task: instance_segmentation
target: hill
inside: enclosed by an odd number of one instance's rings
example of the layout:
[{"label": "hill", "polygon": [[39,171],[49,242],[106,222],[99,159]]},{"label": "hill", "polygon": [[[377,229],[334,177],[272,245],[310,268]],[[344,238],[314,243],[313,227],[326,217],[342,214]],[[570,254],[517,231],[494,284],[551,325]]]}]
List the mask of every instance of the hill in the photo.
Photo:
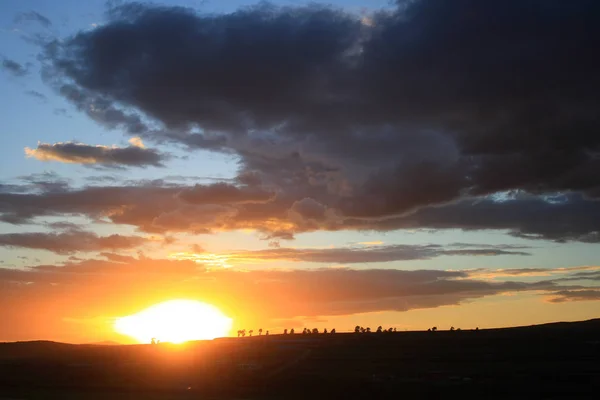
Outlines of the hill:
[{"label": "hill", "polygon": [[391,397],[418,398],[457,396],[472,398],[504,398],[508,397],[553,398],[596,397],[600,388],[600,319],[588,321],[475,331],[401,332],[395,333],[295,335],[277,335],[222,339],[178,345],[139,345],[117,346],[75,345],[47,342],[0,343],[0,395],[26,399],[61,398],[160,398],[171,399],[204,398],[225,399],[232,398],[265,399],[325,398],[364,399]]}]

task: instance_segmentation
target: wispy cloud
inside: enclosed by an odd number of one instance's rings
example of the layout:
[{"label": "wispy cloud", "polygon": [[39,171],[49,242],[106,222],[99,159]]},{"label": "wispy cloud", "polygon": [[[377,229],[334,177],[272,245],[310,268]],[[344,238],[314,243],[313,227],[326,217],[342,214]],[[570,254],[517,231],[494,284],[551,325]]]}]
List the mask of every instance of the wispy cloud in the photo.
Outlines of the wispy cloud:
[{"label": "wispy cloud", "polygon": [[26,22],[35,22],[39,24],[45,28],[49,28],[52,26],[52,22],[48,18],[41,14],[35,11],[30,11],[24,12],[18,14],[14,19],[14,23],[20,24]]}]

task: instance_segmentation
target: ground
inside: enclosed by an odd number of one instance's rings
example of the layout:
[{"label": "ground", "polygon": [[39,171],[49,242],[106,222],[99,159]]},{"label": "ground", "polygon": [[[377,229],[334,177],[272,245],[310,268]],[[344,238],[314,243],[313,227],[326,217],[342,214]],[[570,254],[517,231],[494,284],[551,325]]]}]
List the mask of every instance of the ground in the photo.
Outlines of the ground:
[{"label": "ground", "polygon": [[307,398],[348,399],[460,397],[467,398],[595,398],[600,390],[600,319],[590,321],[494,330],[380,333],[360,334],[280,335],[224,339],[175,345],[169,344],[126,346],[72,345],[49,342],[0,343],[0,399],[157,399],[294,399]]}]

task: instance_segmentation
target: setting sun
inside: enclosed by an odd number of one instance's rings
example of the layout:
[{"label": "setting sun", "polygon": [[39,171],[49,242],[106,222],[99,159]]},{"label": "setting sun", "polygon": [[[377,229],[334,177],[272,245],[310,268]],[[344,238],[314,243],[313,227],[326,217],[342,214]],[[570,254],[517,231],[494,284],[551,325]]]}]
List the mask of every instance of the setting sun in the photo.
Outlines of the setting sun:
[{"label": "setting sun", "polygon": [[154,337],[162,342],[181,343],[191,340],[204,340],[227,336],[232,326],[232,320],[215,307],[205,303],[189,300],[172,300],[152,306],[135,314],[119,318],[115,322],[114,327],[117,332],[134,338],[141,343],[149,343]]}]

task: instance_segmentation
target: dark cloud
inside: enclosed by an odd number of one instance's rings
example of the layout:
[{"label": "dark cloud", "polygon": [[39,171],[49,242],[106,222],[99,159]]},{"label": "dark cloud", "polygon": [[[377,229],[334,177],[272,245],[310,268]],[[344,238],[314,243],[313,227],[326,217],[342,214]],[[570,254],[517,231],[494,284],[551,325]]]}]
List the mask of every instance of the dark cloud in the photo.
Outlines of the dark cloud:
[{"label": "dark cloud", "polygon": [[4,58],[1,65],[2,69],[17,77],[22,77],[28,74],[28,68],[17,62],[13,60],[7,59],[9,58]]},{"label": "dark cloud", "polygon": [[36,22],[46,28],[50,28],[52,26],[52,22],[48,18],[37,12],[33,11],[29,11],[27,12],[23,12],[18,14],[14,19],[14,23],[22,23],[28,21]]},{"label": "dark cloud", "polygon": [[32,157],[42,161],[56,161],[66,163],[72,163],[88,165],[99,165],[107,167],[119,167],[130,166],[143,167],[152,166],[159,167],[163,166],[163,161],[168,157],[155,150],[143,147],[140,142],[126,147],[91,145],[75,142],[60,142],[55,144],[43,143],[39,143],[35,149],[26,147],[25,152],[28,157]]},{"label": "dark cloud", "polygon": [[90,118],[100,124],[110,129],[119,128],[126,128],[129,133],[136,135],[148,130],[147,126],[143,123],[138,115],[126,112],[113,105],[107,100],[97,97],[93,97],[87,94],[70,84],[60,86],[59,93],[75,106],[79,111],[83,112]]},{"label": "dark cloud", "polygon": [[17,177],[22,181],[28,183],[20,188],[23,190],[18,190],[15,192],[40,191],[44,193],[64,192],[70,188],[70,180],[59,175],[51,171],[46,171],[41,173],[34,173],[27,175]]},{"label": "dark cloud", "polygon": [[[197,233],[241,229],[255,229],[264,240],[293,239],[295,234],[317,230],[336,231],[342,230],[383,231],[402,229],[452,229],[475,230],[493,229],[504,230],[515,236],[530,239],[542,239],[562,242],[577,241],[596,244],[600,237],[600,202],[586,199],[578,195],[566,195],[556,199],[546,199],[529,195],[501,201],[492,199],[466,200],[444,206],[426,207],[405,216],[386,218],[349,218],[330,208],[316,204],[312,198],[298,203],[279,191],[270,202],[271,189],[227,184],[185,186],[157,181],[132,183],[127,186],[89,187],[74,189],[54,175],[28,176],[28,185],[6,185],[0,188],[0,220],[12,223],[26,223],[39,216],[62,215],[83,215],[92,219],[109,218],[113,223],[132,225],[149,232],[187,231]],[[460,244],[454,244],[452,251],[461,254]]]},{"label": "dark cloud", "polygon": [[[423,208],[410,215],[371,224],[372,229],[384,230],[425,228],[438,229],[459,228],[465,230],[495,229],[508,231],[514,236],[529,239],[542,239],[560,242],[577,241],[591,243],[600,242],[600,208],[600,201],[586,199],[578,195],[564,195],[553,201],[534,196],[522,196],[504,201],[497,201],[493,199],[467,200],[443,207],[431,207]],[[347,224],[369,225],[357,220],[346,220]]]},{"label": "dark cloud", "polygon": [[20,248],[37,249],[47,250],[59,254],[68,254],[76,252],[90,252],[107,250],[130,249],[138,247],[146,242],[144,238],[136,236],[125,236],[116,234],[108,236],[102,237],[90,232],[78,231],[69,231],[61,233],[14,233],[0,234],[0,246]]},{"label": "dark cloud", "polygon": [[[366,24],[360,16],[327,6],[279,7],[264,3],[229,14],[200,14],[188,9],[131,3],[109,10],[106,24],[46,46],[44,77],[66,98],[98,123],[161,142],[172,141],[188,146],[222,152],[240,160],[239,183],[277,194],[269,203],[237,204],[231,227],[260,225],[273,239],[308,230],[433,228],[505,229],[517,236],[534,239],[598,242],[599,233],[597,214],[600,193],[599,80],[600,4],[594,0],[566,2],[529,1],[421,0],[398,3],[397,9],[375,13]],[[179,227],[194,211],[186,207],[152,216]],[[501,203],[486,196],[502,191],[527,192],[535,196]],[[544,199],[543,194],[567,193],[559,203]]]},{"label": "dark cloud", "polygon": [[344,264],[367,263],[428,259],[446,255],[479,256],[516,255],[530,255],[520,250],[511,250],[505,246],[483,246],[467,249],[457,249],[445,248],[439,245],[388,245],[381,246],[346,248],[283,248],[279,247],[263,250],[231,252],[227,256],[228,260],[260,261],[271,260],[295,261]]}]

